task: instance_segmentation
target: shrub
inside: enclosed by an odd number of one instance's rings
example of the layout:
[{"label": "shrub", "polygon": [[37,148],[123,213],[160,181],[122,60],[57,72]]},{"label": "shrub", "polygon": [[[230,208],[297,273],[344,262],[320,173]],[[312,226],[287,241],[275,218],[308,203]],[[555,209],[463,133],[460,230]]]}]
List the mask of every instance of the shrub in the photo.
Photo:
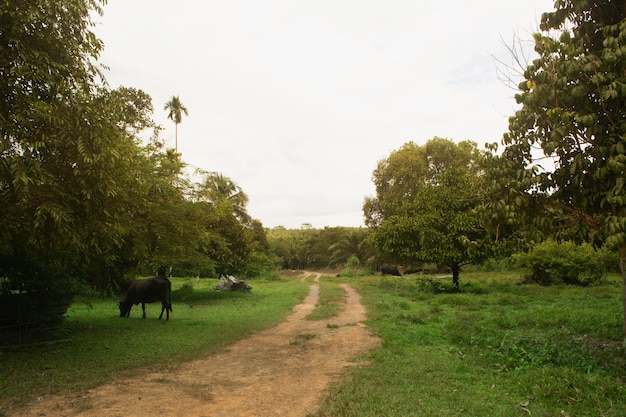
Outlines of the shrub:
[{"label": "shrub", "polygon": [[603,265],[604,269],[607,273],[613,272],[614,273],[620,273],[619,258],[619,253],[615,250],[611,250],[604,247],[598,251],[598,256],[599,262]]},{"label": "shrub", "polygon": [[541,285],[570,284],[585,286],[597,284],[602,280],[606,271],[605,265],[601,262],[604,258],[589,244],[578,245],[570,241],[558,242],[548,240],[532,248],[529,252],[516,254],[513,258],[517,265],[526,270],[525,278],[526,282],[535,282]]},{"label": "shrub", "polygon": [[455,292],[456,290],[452,285],[450,281],[440,279],[427,276],[428,277],[419,278],[417,281],[417,287],[420,292],[431,293],[435,294],[444,293]]},{"label": "shrub", "polygon": [[[280,262],[279,258],[274,255],[268,255],[264,253],[254,251],[249,255],[248,262],[243,271],[241,271],[241,275],[247,278],[257,278],[271,275],[278,270]],[[272,275],[275,277],[276,274]]]},{"label": "shrub", "polygon": [[484,261],[477,269],[484,272],[502,272],[511,271],[515,268],[510,258],[496,259],[492,258]]},{"label": "shrub", "polygon": [[358,258],[353,255],[347,260],[344,268],[340,271],[339,276],[352,278],[360,276],[366,276],[374,273],[368,268],[362,267],[360,262]]}]

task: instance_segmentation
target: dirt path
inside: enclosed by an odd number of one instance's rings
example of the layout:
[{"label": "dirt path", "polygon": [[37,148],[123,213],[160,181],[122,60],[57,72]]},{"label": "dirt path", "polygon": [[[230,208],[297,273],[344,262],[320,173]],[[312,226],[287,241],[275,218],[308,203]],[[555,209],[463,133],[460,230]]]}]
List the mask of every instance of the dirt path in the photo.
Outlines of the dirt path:
[{"label": "dirt path", "polygon": [[[344,308],[337,317],[320,321],[309,321],[304,318],[315,309],[319,296],[319,285],[314,283],[303,303],[296,306],[293,313],[285,322],[227,347],[225,351],[188,363],[169,373],[149,373],[136,378],[117,380],[92,390],[79,399],[62,396],[46,398],[16,416],[74,417],[78,416],[139,417],[148,415],[192,417],[237,416],[304,416],[316,408],[322,392],[332,380],[338,378],[346,367],[359,364],[352,361],[356,356],[378,346],[381,341],[371,335],[363,323],[367,314],[360,301],[360,295],[348,285],[341,285],[346,294]],[[300,279],[304,281],[313,273],[308,273]],[[314,281],[319,282],[320,274],[315,274]]]}]

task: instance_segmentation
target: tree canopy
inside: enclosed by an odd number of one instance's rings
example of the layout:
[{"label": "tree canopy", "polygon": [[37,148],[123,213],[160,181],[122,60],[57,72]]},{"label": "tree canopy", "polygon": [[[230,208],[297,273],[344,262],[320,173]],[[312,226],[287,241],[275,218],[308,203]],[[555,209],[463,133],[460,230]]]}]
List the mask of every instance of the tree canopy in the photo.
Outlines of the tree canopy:
[{"label": "tree canopy", "polygon": [[13,276],[15,281],[23,282],[43,274],[43,268],[49,274],[66,275],[70,266],[58,259],[75,259],[71,267],[76,268],[85,261],[84,253],[102,253],[120,241],[124,220],[118,211],[110,209],[121,204],[129,184],[126,177],[119,174],[125,170],[133,170],[132,156],[135,144],[125,133],[118,117],[128,106],[114,93],[97,87],[99,74],[94,65],[103,46],[91,32],[90,12],[100,12],[100,2],[71,1],[54,3],[32,0],[5,7],[0,18],[2,82],[0,104],[0,198],[3,208],[0,218],[0,254],[2,269],[0,276]]},{"label": "tree canopy", "polygon": [[[546,234],[618,247],[626,294],[626,108],[626,1],[608,1],[557,0],[554,11],[542,14],[541,32],[534,35],[535,50],[539,57],[526,67],[516,100],[522,106],[509,121],[509,130],[503,137],[504,150],[493,166],[492,177],[499,180],[492,183],[492,190],[502,199],[493,216],[506,225],[507,218],[518,213],[531,213],[527,235],[534,239]],[[623,331],[626,337],[626,319]]]},{"label": "tree canopy", "polygon": [[[149,274],[164,266],[178,268],[178,272],[210,275],[220,271],[236,273],[250,268],[251,255],[269,265],[267,244],[256,223],[247,218],[245,228],[235,213],[244,215],[247,198],[241,189],[237,200],[223,208],[193,199],[195,188],[184,174],[185,165],[176,151],[165,149],[159,135],[161,128],[154,123],[152,101],[149,95],[135,88],[109,89],[96,65],[103,46],[91,30],[93,13],[101,13],[102,0],[71,0],[55,1],[29,0],[3,6],[0,18],[0,73],[3,79],[0,89],[0,212],[0,292],[44,290],[74,291],[80,282],[96,287],[116,289],[122,280],[137,273]],[[175,123],[180,123],[180,113],[187,111],[179,101],[172,109]],[[149,142],[139,136],[146,130],[153,130]]]},{"label": "tree canopy", "polygon": [[453,274],[454,285],[458,287],[460,266],[472,261],[475,255],[468,251],[466,241],[482,231],[471,211],[481,202],[477,197],[481,186],[479,162],[480,155],[475,143],[466,141],[456,144],[449,139],[434,138],[422,146],[409,142],[378,163],[373,175],[377,196],[366,198],[363,206],[366,223],[373,228],[372,241],[383,260],[415,265],[425,262],[435,262],[449,266]]},{"label": "tree canopy", "polygon": [[249,223],[251,219],[247,212],[246,208],[249,198],[242,188],[229,178],[220,173],[212,172],[203,172],[203,179],[202,183],[197,185],[196,190],[196,199],[209,202],[215,206],[220,206],[224,205],[228,207],[239,221],[244,224]]}]

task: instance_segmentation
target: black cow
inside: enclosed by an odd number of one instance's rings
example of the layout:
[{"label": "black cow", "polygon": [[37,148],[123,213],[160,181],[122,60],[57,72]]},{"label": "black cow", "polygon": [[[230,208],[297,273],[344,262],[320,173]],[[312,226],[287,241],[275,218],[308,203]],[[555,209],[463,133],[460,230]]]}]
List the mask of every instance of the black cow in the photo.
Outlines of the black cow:
[{"label": "black cow", "polygon": [[161,313],[158,319],[161,319],[164,311],[167,311],[166,320],[169,320],[169,314],[172,310],[170,295],[171,295],[171,283],[169,279],[165,277],[157,276],[159,277],[141,280],[134,280],[131,284],[126,294],[125,300],[118,303],[120,311],[120,317],[129,317],[132,306],[141,303],[143,312],[143,318],[146,318],[145,308],[145,304],[157,301],[161,301],[162,305]]},{"label": "black cow", "polygon": [[395,265],[391,265],[383,264],[381,267],[381,271],[382,275],[402,276],[401,275],[401,274],[398,269],[399,268]]}]

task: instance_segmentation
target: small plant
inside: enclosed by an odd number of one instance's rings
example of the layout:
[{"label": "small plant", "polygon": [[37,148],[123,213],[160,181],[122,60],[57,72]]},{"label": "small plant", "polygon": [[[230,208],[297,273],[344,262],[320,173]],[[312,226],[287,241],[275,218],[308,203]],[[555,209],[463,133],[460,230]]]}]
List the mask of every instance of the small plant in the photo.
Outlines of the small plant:
[{"label": "small plant", "polygon": [[306,333],[302,334],[298,334],[294,337],[296,338],[290,342],[290,345],[299,345],[300,343],[308,341],[313,339],[317,335],[313,334]]},{"label": "small plant", "polygon": [[324,320],[332,317],[336,317],[341,310],[341,306],[336,303],[328,303],[319,306],[311,313],[307,316],[307,320],[313,321]]},{"label": "small plant", "polygon": [[514,269],[514,266],[510,258],[506,258],[502,259],[488,259],[478,268],[482,271],[487,272],[495,272],[510,271]]},{"label": "small plant", "polygon": [[429,277],[419,278],[417,282],[417,287],[420,292],[423,292],[436,294],[450,292],[454,290],[451,283],[437,278]]},{"label": "small plant", "polygon": [[338,275],[342,277],[347,277],[352,278],[371,275],[372,271],[368,268],[364,267],[356,256],[351,256],[348,260],[343,268]]}]

